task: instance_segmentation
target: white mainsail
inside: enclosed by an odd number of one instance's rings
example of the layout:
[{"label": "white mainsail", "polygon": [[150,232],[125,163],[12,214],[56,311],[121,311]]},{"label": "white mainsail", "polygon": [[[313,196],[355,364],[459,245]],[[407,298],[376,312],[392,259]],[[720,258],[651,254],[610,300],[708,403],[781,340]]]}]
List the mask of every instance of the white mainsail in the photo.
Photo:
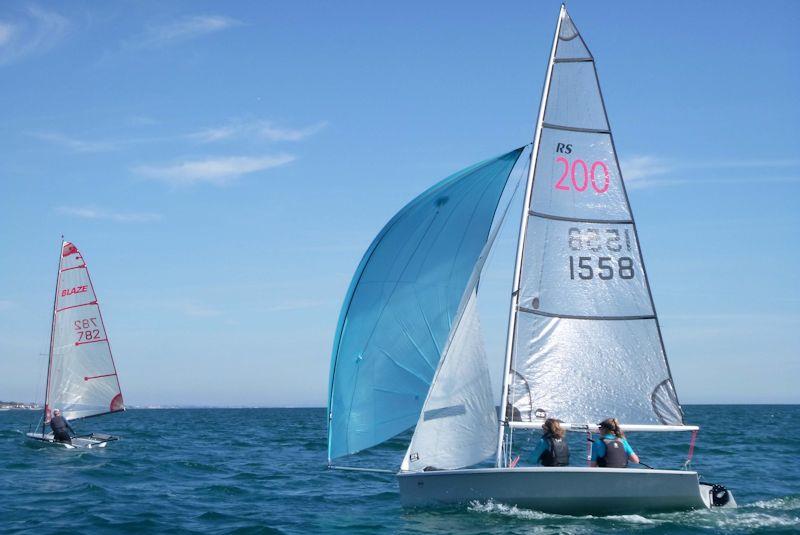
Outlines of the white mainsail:
[{"label": "white mainsail", "polygon": [[97,299],[84,259],[75,245],[69,242],[62,242],[55,301],[45,406],[45,422],[49,422],[52,410],[60,409],[64,417],[70,420],[125,410],[116,370]]},{"label": "white mainsail", "polygon": [[590,423],[612,416],[630,424],[682,425],[683,419],[669,370],[632,215],[619,166],[592,56],[569,15],[562,9],[539,120],[529,207],[523,222],[519,275],[512,303],[510,358],[507,367],[508,403],[516,409],[513,419],[530,422],[553,416],[569,423]]}]

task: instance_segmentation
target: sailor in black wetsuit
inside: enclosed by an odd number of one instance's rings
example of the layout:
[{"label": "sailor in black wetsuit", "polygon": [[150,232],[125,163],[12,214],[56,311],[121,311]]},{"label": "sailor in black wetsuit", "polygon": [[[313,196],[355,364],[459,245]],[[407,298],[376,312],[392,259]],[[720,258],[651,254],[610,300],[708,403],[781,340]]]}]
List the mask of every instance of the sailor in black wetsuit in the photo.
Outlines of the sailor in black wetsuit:
[{"label": "sailor in black wetsuit", "polygon": [[544,466],[569,466],[569,448],[564,438],[565,432],[560,426],[560,421],[552,418],[546,420],[542,426],[543,434],[535,450],[532,455],[534,462],[539,462]]},{"label": "sailor in black wetsuit", "polygon": [[613,418],[609,418],[599,424],[600,436],[598,440],[593,441],[591,455],[591,465],[608,468],[627,468],[629,460],[635,463],[639,463],[639,458],[628,442],[617,420]]},{"label": "sailor in black wetsuit", "polygon": [[71,443],[71,437],[70,432],[75,435],[74,431],[67,420],[62,416],[59,409],[55,409],[53,412],[53,416],[50,422],[50,426],[53,432],[55,441],[62,442]]}]

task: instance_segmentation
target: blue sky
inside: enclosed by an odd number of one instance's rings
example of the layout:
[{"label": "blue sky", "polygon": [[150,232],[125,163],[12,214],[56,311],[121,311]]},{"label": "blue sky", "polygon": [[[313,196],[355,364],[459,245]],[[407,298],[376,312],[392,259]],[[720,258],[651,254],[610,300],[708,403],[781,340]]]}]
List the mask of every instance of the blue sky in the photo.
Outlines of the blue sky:
[{"label": "blue sky", "polygon": [[[402,205],[431,184],[458,169],[530,142],[559,2],[344,2],[105,2],[10,2],[0,4],[0,273],[5,289],[0,299],[0,399],[41,399],[60,233],[81,247],[93,275],[128,404],[324,405],[332,339],[342,299],[354,269],[373,236]],[[800,402],[800,284],[797,276],[800,186],[800,36],[800,4],[794,2],[658,3],[573,1],[568,8],[595,56],[678,391],[683,402]]]}]

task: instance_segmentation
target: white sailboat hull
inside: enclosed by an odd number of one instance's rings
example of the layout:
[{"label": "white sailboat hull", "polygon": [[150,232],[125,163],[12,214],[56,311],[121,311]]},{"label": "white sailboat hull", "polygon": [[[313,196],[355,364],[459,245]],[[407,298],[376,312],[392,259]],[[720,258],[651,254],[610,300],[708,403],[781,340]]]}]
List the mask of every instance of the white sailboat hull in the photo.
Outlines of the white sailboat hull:
[{"label": "white sailboat hull", "polygon": [[[595,515],[647,513],[709,508],[712,502],[709,485],[701,484],[695,471],[684,471],[637,469],[608,469],[581,467],[531,467],[527,468],[497,468],[398,473],[398,477],[402,504],[406,507],[424,507],[463,504],[473,501],[490,501],[556,514]],[[726,506],[736,506],[732,497]]]},{"label": "white sailboat hull", "polygon": [[114,436],[101,434],[92,434],[73,437],[71,443],[60,442],[55,440],[52,433],[45,434],[29,432],[25,434],[28,439],[37,441],[41,443],[54,445],[70,449],[84,449],[105,448],[109,442],[118,440],[119,438]]}]

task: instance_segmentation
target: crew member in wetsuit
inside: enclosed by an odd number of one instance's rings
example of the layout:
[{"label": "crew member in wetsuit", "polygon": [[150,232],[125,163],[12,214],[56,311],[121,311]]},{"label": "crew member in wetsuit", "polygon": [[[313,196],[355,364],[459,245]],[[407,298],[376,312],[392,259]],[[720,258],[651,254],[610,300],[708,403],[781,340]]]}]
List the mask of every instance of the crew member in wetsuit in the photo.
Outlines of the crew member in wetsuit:
[{"label": "crew member in wetsuit", "polygon": [[569,466],[569,449],[566,440],[564,439],[565,431],[560,427],[560,420],[548,418],[542,426],[543,434],[537,446],[532,455],[534,462],[538,462],[545,466]]},{"label": "crew member in wetsuit", "polygon": [[53,417],[51,418],[50,425],[54,435],[54,439],[59,442],[71,443],[71,437],[70,432],[75,435],[75,433],[67,420],[61,415],[61,411],[58,409],[53,410]]},{"label": "crew member in wetsuit", "polygon": [[593,441],[591,455],[591,466],[613,468],[626,468],[629,460],[635,463],[639,463],[639,458],[629,444],[617,420],[613,418],[609,418],[599,424],[600,432],[600,438]]}]

